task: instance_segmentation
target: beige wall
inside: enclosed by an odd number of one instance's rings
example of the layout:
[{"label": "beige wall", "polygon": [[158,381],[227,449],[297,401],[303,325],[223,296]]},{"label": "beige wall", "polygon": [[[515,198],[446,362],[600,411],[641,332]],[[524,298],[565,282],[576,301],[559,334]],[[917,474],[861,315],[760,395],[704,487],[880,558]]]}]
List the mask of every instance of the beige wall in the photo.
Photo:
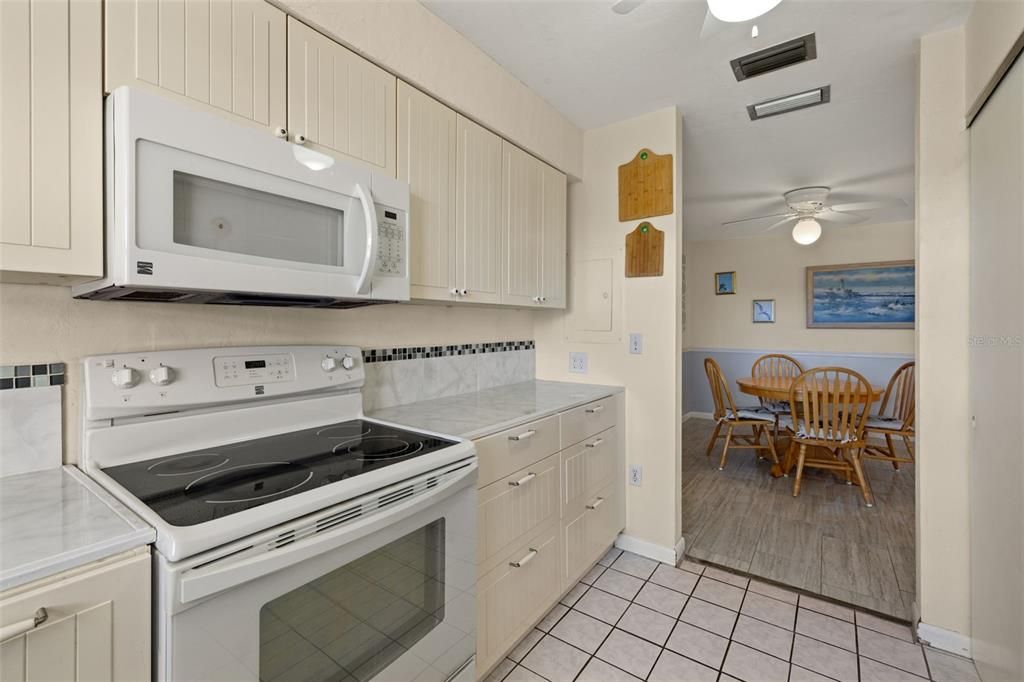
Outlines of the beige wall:
[{"label": "beige wall", "polygon": [[[823,223],[823,236],[814,244],[805,247],[795,244],[788,229],[778,229],[766,235],[742,239],[688,242],[686,246],[686,280],[687,348],[711,348],[872,353],[912,353],[914,349],[914,330],[810,329],[806,328],[806,299],[805,266],[914,259],[914,225],[908,222],[870,226],[832,227]],[[752,324],[752,300],[756,299],[776,299],[776,322],[772,324]],[[715,295],[714,272],[736,271],[737,294],[733,295]]]},{"label": "beige wall", "polygon": [[920,48],[919,97],[917,128],[917,216],[916,235],[918,292],[917,355],[917,447],[921,455],[917,471],[918,605],[923,623],[966,636],[970,634],[968,491],[968,377],[969,185],[968,140],[964,121],[965,35],[962,27],[922,37]]},{"label": "beige wall", "polygon": [[996,71],[1007,56],[1011,48],[1024,32],[1024,0],[977,0],[973,6],[966,25],[965,84],[966,95],[965,108],[971,107],[983,92]]},{"label": "beige wall", "polygon": [[415,305],[385,305],[346,310],[318,310],[82,301],[72,299],[69,288],[51,286],[0,284],[0,365],[62,361],[68,364],[69,375],[64,397],[65,427],[65,461],[78,461],[80,361],[83,356],[104,353],[193,347],[286,344],[351,344],[364,347],[430,345],[533,338],[533,312],[510,309],[467,308]]},{"label": "beige wall", "polygon": [[[681,403],[681,223],[678,210],[681,121],[676,108],[669,108],[584,133],[584,182],[571,186],[569,197],[570,231],[569,237],[570,309],[564,313],[540,312],[536,313],[537,373],[539,378],[623,385],[626,389],[627,463],[643,466],[643,487],[627,486],[627,535],[671,551],[681,536],[680,435]],[[657,153],[674,153],[676,213],[650,219],[654,226],[665,232],[665,261],[663,277],[624,278],[624,237],[640,222],[619,223],[617,215],[617,167],[631,160],[643,146]],[[569,351],[583,351],[589,355],[588,374],[568,373]],[[629,332],[644,333],[644,354],[630,355],[626,344]],[[612,320],[608,330],[599,330],[593,310],[609,304]],[[605,265],[610,278],[596,276]]]},{"label": "beige wall", "polygon": [[544,100],[469,41],[417,2],[410,0],[270,0],[275,4],[415,85],[575,178],[582,177],[582,132]]}]

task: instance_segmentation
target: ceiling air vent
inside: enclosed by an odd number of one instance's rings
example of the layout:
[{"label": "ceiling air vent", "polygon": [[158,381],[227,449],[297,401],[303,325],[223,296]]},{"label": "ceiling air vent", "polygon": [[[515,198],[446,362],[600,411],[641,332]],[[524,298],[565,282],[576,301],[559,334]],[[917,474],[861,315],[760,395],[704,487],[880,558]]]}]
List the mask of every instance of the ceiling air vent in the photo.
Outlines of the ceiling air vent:
[{"label": "ceiling air vent", "polygon": [[805,108],[827,103],[830,99],[830,84],[815,89],[776,98],[747,106],[747,110],[751,120],[756,120]]},{"label": "ceiling air vent", "polygon": [[816,58],[816,40],[814,33],[781,43],[735,59],[730,62],[735,78],[739,81],[781,69]]}]

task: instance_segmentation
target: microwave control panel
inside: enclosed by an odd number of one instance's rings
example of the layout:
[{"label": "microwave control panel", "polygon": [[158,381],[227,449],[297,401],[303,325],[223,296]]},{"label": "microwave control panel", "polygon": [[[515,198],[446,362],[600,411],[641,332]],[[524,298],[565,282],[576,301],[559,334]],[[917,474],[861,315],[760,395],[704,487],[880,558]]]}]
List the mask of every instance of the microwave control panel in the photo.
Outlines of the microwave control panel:
[{"label": "microwave control panel", "polygon": [[294,361],[291,355],[287,354],[280,355],[222,356],[214,357],[215,382],[217,386],[224,387],[292,381],[295,375]]},{"label": "microwave control panel", "polygon": [[396,276],[404,276],[405,271],[406,241],[406,214],[402,211],[378,206],[378,246],[376,270],[378,274]]}]

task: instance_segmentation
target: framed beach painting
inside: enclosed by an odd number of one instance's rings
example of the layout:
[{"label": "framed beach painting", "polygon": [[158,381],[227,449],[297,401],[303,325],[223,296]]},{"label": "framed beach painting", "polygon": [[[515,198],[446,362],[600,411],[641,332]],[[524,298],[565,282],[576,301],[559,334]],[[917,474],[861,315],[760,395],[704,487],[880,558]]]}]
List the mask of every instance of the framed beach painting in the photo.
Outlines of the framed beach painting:
[{"label": "framed beach painting", "polygon": [[913,328],[915,323],[915,271],[914,260],[806,267],[807,326],[811,328]]}]

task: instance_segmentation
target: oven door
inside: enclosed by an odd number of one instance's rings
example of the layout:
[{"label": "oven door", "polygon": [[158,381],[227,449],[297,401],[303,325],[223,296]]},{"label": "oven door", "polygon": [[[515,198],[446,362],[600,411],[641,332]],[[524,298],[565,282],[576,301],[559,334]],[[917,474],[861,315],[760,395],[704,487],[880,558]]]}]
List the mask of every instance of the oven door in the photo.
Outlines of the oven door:
[{"label": "oven door", "polygon": [[157,678],[169,680],[365,680],[407,682],[418,680],[474,679],[476,605],[475,600],[476,462],[414,479],[188,561],[171,564],[157,556]]}]

